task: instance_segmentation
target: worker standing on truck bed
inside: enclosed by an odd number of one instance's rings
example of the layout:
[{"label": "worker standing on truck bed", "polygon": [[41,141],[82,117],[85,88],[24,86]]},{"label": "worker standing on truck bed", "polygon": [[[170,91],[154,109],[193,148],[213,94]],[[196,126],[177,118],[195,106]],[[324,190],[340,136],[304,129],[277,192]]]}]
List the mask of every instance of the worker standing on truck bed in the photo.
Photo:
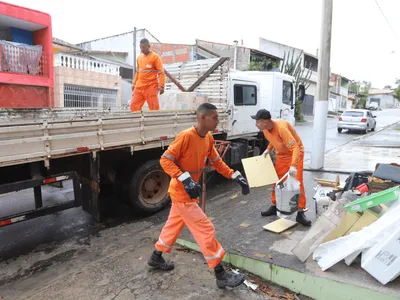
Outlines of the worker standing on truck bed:
[{"label": "worker standing on truck bed", "polygon": [[132,88],[133,94],[132,100],[130,106],[132,112],[141,110],[145,101],[147,102],[150,110],[159,110],[159,106],[158,93],[164,94],[165,78],[164,68],[160,56],[156,53],[150,50],[150,42],[146,39],[142,39],[140,42],[141,55],[137,58],[137,65],[136,72]]},{"label": "worker standing on truck bed", "polygon": [[[306,207],[306,199],[303,181],[303,179],[304,145],[291,124],[284,120],[272,120],[270,112],[264,109],[260,109],[252,118],[256,120],[256,125],[258,129],[263,130],[265,138],[269,141],[269,145],[262,155],[265,157],[274,149],[276,150],[276,160],[275,167],[278,177],[281,178],[287,173],[291,176],[295,177],[300,183],[300,194],[298,206],[298,211],[296,221],[306,226],[310,226],[311,222],[306,218],[304,211]],[[261,212],[261,216],[271,216],[277,214],[275,189],[273,189],[272,196],[272,205],[267,211]]]},{"label": "worker standing on truck bed", "polygon": [[221,288],[239,286],[244,280],[244,275],[226,271],[222,263],[225,251],[215,237],[215,228],[211,222],[199,206],[199,197],[201,193],[201,187],[198,182],[208,159],[218,172],[227,178],[236,180],[241,187],[243,195],[249,194],[250,190],[247,181],[238,171],[234,172],[222,160],[214,146],[214,138],[210,131],[214,131],[219,123],[218,114],[215,106],[209,103],[203,103],[196,110],[198,125],[180,132],[161,158],[160,163],[165,172],[172,178],[169,189],[172,205],[168,219],[155,246],[155,250],[148,261],[149,266],[168,271],[174,269],[174,263],[166,262],[162,256],[163,251],[169,253],[184,227],[186,225],[196,240],[209,267],[214,270],[217,286]]}]

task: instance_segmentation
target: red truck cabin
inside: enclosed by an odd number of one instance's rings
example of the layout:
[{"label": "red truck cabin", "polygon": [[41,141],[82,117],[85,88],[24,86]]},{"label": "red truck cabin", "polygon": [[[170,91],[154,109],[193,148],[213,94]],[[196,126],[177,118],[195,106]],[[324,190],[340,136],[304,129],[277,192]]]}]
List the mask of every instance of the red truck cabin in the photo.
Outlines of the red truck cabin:
[{"label": "red truck cabin", "polygon": [[53,58],[51,18],[48,14],[30,9],[6,3],[0,1],[0,108],[26,108],[53,107],[53,88],[54,84],[53,71]]}]

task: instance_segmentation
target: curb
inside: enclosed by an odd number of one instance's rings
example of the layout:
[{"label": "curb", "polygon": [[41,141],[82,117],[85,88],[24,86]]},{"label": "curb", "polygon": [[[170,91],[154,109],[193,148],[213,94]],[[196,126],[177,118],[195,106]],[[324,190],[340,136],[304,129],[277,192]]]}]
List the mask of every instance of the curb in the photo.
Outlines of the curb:
[{"label": "curb", "polygon": [[[339,282],[334,280],[313,275],[305,274],[299,271],[240,255],[227,251],[223,261],[262,278],[273,283],[286,288],[292,291],[317,300],[347,300],[351,299],[376,300],[394,300],[399,298],[386,293],[383,293],[347,283]],[[197,244],[189,241],[178,238],[177,243],[194,251],[201,252]]]}]

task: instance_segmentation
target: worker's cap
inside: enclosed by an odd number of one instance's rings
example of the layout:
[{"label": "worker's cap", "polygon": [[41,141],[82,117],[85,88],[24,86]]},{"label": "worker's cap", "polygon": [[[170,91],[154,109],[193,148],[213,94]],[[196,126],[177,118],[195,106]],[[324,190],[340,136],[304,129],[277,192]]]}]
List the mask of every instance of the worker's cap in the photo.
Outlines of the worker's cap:
[{"label": "worker's cap", "polygon": [[259,120],[269,120],[271,119],[271,115],[269,111],[265,109],[263,109],[259,110],[256,114],[256,115],[251,116],[252,119]]}]

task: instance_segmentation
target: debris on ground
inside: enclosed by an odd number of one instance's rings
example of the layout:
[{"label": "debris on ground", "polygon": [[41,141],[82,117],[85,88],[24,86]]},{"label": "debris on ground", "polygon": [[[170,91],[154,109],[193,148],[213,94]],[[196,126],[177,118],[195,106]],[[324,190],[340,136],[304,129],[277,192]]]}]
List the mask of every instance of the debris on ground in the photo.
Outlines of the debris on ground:
[{"label": "debris on ground", "polygon": [[[317,261],[322,271],[326,271],[334,265],[343,260],[349,267],[361,254],[361,267],[377,280],[384,285],[400,276],[400,248],[398,244],[400,240],[400,229],[398,225],[400,221],[400,165],[392,163],[393,164],[377,164],[374,173],[368,172],[355,172],[348,177],[345,184],[339,184],[338,175],[335,182],[323,179],[315,179],[317,184],[315,197],[318,219],[304,237],[295,247],[292,251],[303,263],[313,252],[313,259]],[[260,290],[264,289],[260,285]]]}]

